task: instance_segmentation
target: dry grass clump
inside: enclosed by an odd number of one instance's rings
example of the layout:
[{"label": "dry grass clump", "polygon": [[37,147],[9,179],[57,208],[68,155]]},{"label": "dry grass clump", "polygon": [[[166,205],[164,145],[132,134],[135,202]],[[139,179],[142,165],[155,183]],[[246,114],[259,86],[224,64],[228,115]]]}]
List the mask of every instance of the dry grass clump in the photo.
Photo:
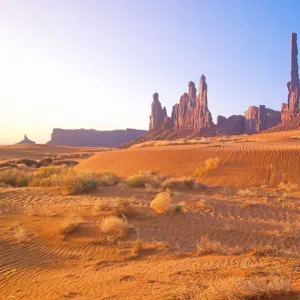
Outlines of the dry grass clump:
[{"label": "dry grass clump", "polygon": [[92,173],[78,173],[74,170],[70,169],[63,169],[59,174],[55,174],[50,177],[51,186],[59,186],[63,187],[67,189],[69,194],[74,195],[88,193],[92,192],[97,190],[100,184],[98,179],[96,175]]},{"label": "dry grass clump", "polygon": [[156,175],[154,173],[150,172],[139,172],[139,173],[128,177],[126,180],[126,184],[131,187],[137,188],[146,186],[146,184],[150,185],[154,187],[159,187],[160,185],[160,181]]},{"label": "dry grass clump", "polygon": [[196,245],[196,249],[197,255],[206,255],[216,253],[223,253],[222,249],[222,245],[218,242],[210,240],[207,236],[204,236],[200,238]]},{"label": "dry grass clump", "polygon": [[296,295],[296,292],[291,279],[281,276],[271,275],[263,277],[239,278],[233,277],[218,280],[211,282],[207,289],[203,291],[199,292],[195,295],[195,299],[200,300],[228,300],[226,299],[235,300],[262,299],[272,299],[271,297],[281,296],[283,297],[287,296]]},{"label": "dry grass clump", "polygon": [[102,172],[104,173],[100,173],[96,174],[96,176],[99,180],[100,187],[101,186],[113,186],[119,183],[120,180],[118,176],[111,172]]},{"label": "dry grass clump", "polygon": [[129,229],[128,223],[125,221],[117,217],[113,216],[106,218],[102,221],[101,227],[101,231],[105,233],[116,234],[120,236],[126,236],[127,233]]},{"label": "dry grass clump", "polygon": [[170,178],[166,180],[162,183],[162,187],[164,188],[175,189],[204,189],[208,186],[196,180],[195,178],[191,177],[181,177],[179,178]]},{"label": "dry grass clump", "polygon": [[171,198],[171,192],[168,190],[165,191],[157,194],[155,198],[151,201],[150,206],[156,213],[164,213],[168,212],[168,210],[171,204],[172,199]]},{"label": "dry grass clump", "polygon": [[284,191],[288,193],[299,190],[299,186],[297,184],[289,182],[288,183],[280,182],[279,186],[278,186],[280,190]]},{"label": "dry grass clump", "polygon": [[131,204],[130,205],[130,200],[125,200],[121,198],[111,198],[100,200],[95,201],[94,206],[93,208],[97,215],[98,214],[104,213],[101,215],[111,215],[124,218],[130,217],[134,212],[134,210]]},{"label": "dry grass clump", "polygon": [[79,229],[80,225],[84,223],[84,219],[78,216],[68,216],[61,225],[59,230],[61,234],[65,235],[68,234],[73,233]]},{"label": "dry grass clump", "polygon": [[203,165],[196,168],[195,171],[194,176],[198,177],[202,176],[206,174],[212,170],[217,169],[221,161],[219,157],[213,157],[215,158],[210,158],[206,160],[205,161]]},{"label": "dry grass clump", "polygon": [[32,177],[32,172],[25,172],[24,170],[14,169],[8,169],[0,171],[0,183],[1,181],[3,185],[4,184],[15,187],[24,187],[29,185],[27,184],[31,181]]},{"label": "dry grass clump", "polygon": [[236,194],[240,196],[257,196],[257,191],[255,190],[245,189],[242,189],[238,190]]},{"label": "dry grass clump", "polygon": [[14,237],[17,241],[17,242],[21,243],[29,241],[30,238],[28,233],[26,229],[22,226],[18,225],[20,226],[17,226],[14,230]]},{"label": "dry grass clump", "polygon": [[140,238],[138,238],[132,242],[131,245],[132,246],[131,250],[131,254],[134,256],[138,256],[144,251],[155,250],[159,251],[168,249],[168,247],[167,243],[160,241],[154,240],[154,239],[151,241],[147,241]]},{"label": "dry grass clump", "polygon": [[187,208],[188,207],[198,210],[207,211],[205,210],[213,211],[214,209],[214,208],[213,204],[205,200],[199,200],[197,201],[191,201],[187,204]]}]

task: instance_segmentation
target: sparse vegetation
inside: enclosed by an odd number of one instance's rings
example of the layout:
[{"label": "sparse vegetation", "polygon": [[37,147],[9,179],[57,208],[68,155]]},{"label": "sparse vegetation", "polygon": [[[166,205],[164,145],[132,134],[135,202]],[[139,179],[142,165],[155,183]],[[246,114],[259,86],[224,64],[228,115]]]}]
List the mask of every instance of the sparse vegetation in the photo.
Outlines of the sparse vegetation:
[{"label": "sparse vegetation", "polygon": [[157,213],[165,213],[168,211],[169,207],[171,204],[171,192],[168,190],[165,191],[160,193],[159,192],[156,196],[151,202],[150,207]]},{"label": "sparse vegetation", "polygon": [[285,183],[284,182],[280,182],[279,186],[278,186],[280,190],[281,190],[287,193],[293,192],[299,190],[299,188],[298,184],[293,183],[289,182]]},{"label": "sparse vegetation", "polygon": [[27,231],[23,226],[20,225],[18,226],[14,229],[14,237],[17,241],[17,242],[21,243],[29,241],[29,235]]},{"label": "sparse vegetation", "polygon": [[204,236],[200,238],[196,245],[197,253],[199,255],[206,255],[216,253],[222,253],[222,249],[223,249],[222,245],[218,242],[210,240],[207,236]]},{"label": "sparse vegetation", "polygon": [[73,233],[78,230],[79,226],[84,223],[84,219],[78,216],[68,216],[61,225],[60,228],[60,233],[64,235],[68,234]]},{"label": "sparse vegetation", "polygon": [[125,221],[117,217],[111,216],[112,217],[105,218],[102,223],[101,226],[101,228],[102,232],[110,234],[116,234],[121,237],[126,235],[129,229],[128,223]]},{"label": "sparse vegetation", "polygon": [[208,288],[203,291],[196,293],[195,298],[197,300],[223,300],[227,299],[234,300],[261,299],[272,299],[271,296],[278,296],[286,297],[290,295],[296,294],[295,288],[293,287],[293,283],[291,279],[282,276],[276,275],[269,275],[271,276],[260,277],[244,278],[232,277],[224,279],[216,280],[209,284]]},{"label": "sparse vegetation", "polygon": [[194,189],[201,190],[207,188],[207,185],[200,182],[196,179],[192,177],[181,177],[177,178],[170,178],[166,180],[162,183],[162,187],[165,188],[177,190],[175,189]]},{"label": "sparse vegetation", "polygon": [[126,182],[127,185],[131,187],[137,188],[146,186],[146,184],[156,187],[160,186],[160,182],[158,178],[154,173],[150,172],[141,172],[137,174],[127,177]]},{"label": "sparse vegetation", "polygon": [[251,196],[249,197],[257,196],[257,191],[255,190],[245,189],[241,189],[237,191],[237,195],[244,197]]},{"label": "sparse vegetation", "polygon": [[218,157],[213,157],[215,158],[210,158],[206,160],[205,160],[204,164],[196,168],[195,173],[194,171],[194,176],[196,177],[200,177],[207,174],[208,173],[212,170],[217,169],[220,163],[220,158]]}]

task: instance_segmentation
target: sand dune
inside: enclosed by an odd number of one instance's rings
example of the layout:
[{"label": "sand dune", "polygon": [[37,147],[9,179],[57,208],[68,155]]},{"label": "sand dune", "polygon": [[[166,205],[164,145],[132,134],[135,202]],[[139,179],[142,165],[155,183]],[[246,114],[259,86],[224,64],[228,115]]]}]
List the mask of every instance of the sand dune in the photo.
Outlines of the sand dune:
[{"label": "sand dune", "polygon": [[282,181],[291,180],[294,182],[299,182],[300,155],[299,157],[300,141],[294,137],[300,136],[300,131],[297,131],[288,133],[284,132],[273,134],[264,134],[246,137],[244,140],[235,142],[227,141],[218,141],[214,138],[205,144],[178,145],[136,148],[131,148],[124,150],[118,150],[106,153],[99,153],[86,160],[83,161],[75,168],[80,171],[95,172],[103,170],[107,170],[112,171],[121,176],[126,176],[131,175],[140,171],[155,171],[163,174],[177,177],[184,176],[193,176],[196,168],[209,158],[218,157],[221,159],[221,165],[215,170],[200,178],[203,182],[213,185],[239,187],[243,187],[259,185],[277,185]]}]

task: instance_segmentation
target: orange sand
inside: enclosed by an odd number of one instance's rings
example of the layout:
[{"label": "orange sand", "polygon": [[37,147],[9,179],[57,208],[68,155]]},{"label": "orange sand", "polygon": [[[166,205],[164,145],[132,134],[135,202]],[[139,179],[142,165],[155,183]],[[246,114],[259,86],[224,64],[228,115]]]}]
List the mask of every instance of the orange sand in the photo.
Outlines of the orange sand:
[{"label": "orange sand", "polygon": [[221,159],[221,164],[216,170],[212,170],[209,174],[201,177],[202,181],[211,185],[238,187],[242,187],[266,185],[276,185],[283,181],[290,180],[297,183],[300,179],[299,175],[300,169],[300,139],[295,139],[290,137],[300,136],[300,131],[293,132],[284,132],[249,136],[241,141],[218,141],[212,138],[209,143],[197,145],[184,145],[162,146],[139,148],[130,148],[126,150],[119,150],[103,153],[99,153],[86,160],[82,161],[75,169],[86,172],[111,171],[121,176],[126,176],[131,175],[140,171],[155,171],[163,174],[177,177],[186,176],[193,176],[196,168],[209,158],[218,157]]}]

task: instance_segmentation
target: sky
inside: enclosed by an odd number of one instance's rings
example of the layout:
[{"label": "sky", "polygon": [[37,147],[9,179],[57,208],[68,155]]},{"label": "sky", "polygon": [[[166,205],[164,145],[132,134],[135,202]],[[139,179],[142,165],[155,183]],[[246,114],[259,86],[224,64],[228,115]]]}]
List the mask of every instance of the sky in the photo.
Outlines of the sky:
[{"label": "sky", "polygon": [[37,143],[46,143],[49,139],[53,128],[77,129],[81,128],[101,130],[123,129],[127,128],[148,129],[151,102],[153,93],[158,92],[160,101],[171,116],[172,107],[188,89],[188,81],[193,80],[198,88],[201,73],[206,76],[208,87],[208,106],[215,122],[218,115],[229,116],[233,114],[242,114],[251,105],[265,104],[269,108],[280,110],[282,102],[288,101],[286,84],[290,77],[290,33],[295,32],[300,34],[300,0],[198,0],[194,1],[180,0],[0,0],[0,144],[16,143],[22,139],[25,133]]}]

